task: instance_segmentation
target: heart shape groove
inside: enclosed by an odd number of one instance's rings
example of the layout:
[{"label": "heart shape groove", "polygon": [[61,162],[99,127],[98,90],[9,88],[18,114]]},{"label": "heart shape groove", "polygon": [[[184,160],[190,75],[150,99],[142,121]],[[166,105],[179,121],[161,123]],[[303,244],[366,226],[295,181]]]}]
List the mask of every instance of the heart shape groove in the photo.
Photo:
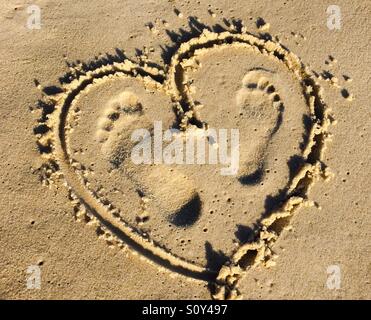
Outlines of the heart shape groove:
[{"label": "heart shape groove", "polygon": [[[67,184],[77,217],[97,221],[99,234],[109,232],[117,241],[125,243],[149,260],[172,271],[194,278],[216,283],[215,298],[238,297],[237,282],[246,270],[258,264],[273,265],[275,256],[271,247],[289,221],[293,213],[302,206],[314,204],[306,198],[310,187],[318,177],[329,177],[322,158],[331,118],[321,96],[321,89],[298,57],[276,42],[259,38],[251,34],[228,32],[216,33],[205,30],[201,35],[181,44],[165,71],[128,60],[106,64],[76,75],[70,83],[63,85],[62,92],[43,99],[44,111],[38,137],[39,148],[48,161],[45,172],[49,177],[62,176]],[[182,129],[178,135],[185,141],[187,133],[202,132],[209,128],[238,129],[241,140],[239,169],[236,176],[220,176],[221,165],[194,164],[185,166],[179,163],[134,164],[128,153],[136,146],[130,135],[137,129],[146,129],[153,138],[155,121],[161,121],[164,129],[176,127]]]}]

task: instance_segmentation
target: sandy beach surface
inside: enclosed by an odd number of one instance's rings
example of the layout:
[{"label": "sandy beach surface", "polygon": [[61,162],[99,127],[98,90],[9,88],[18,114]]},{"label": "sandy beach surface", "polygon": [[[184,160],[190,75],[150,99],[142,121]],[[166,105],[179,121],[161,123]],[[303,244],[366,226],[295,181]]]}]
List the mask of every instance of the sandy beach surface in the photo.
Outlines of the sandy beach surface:
[{"label": "sandy beach surface", "polygon": [[0,3],[0,141],[1,145],[0,186],[0,299],[371,299],[370,198],[371,186],[370,31],[371,6],[369,1],[271,1],[188,1],[114,0],[108,1],[8,0]]}]

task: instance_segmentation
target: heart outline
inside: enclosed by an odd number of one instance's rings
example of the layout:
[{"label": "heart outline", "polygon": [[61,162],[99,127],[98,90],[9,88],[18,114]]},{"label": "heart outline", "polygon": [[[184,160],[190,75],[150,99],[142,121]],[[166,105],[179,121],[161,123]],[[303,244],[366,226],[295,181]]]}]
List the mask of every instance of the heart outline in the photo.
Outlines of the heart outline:
[{"label": "heart outline", "polygon": [[[38,144],[50,147],[50,152],[46,156],[49,161],[54,160],[67,183],[79,200],[99,219],[102,224],[136,251],[158,264],[178,273],[201,280],[214,281],[219,285],[219,294],[226,295],[236,291],[237,282],[243,272],[239,264],[244,255],[250,250],[256,250],[270,245],[275,236],[267,230],[277,219],[287,216],[288,212],[306,202],[306,193],[317,175],[325,175],[325,169],[321,161],[323,148],[327,137],[327,128],[330,123],[328,112],[320,94],[321,88],[312,78],[298,57],[279,44],[270,40],[261,39],[251,34],[232,33],[228,32],[216,33],[205,30],[202,34],[182,44],[172,57],[165,77],[155,68],[140,65],[128,60],[122,63],[115,63],[98,68],[78,77],[75,81],[64,87],[64,92],[50,98],[55,105],[55,111],[50,115],[45,123],[50,130],[39,139]],[[302,85],[303,93],[307,100],[310,110],[312,121],[307,144],[303,154],[306,158],[306,163],[289,184],[288,193],[280,210],[273,212],[260,221],[266,242],[262,240],[260,235],[257,241],[241,246],[231,257],[231,264],[225,266],[217,273],[189,262],[159,247],[153,240],[144,238],[123,221],[119,224],[107,212],[104,206],[84,188],[76,178],[76,173],[71,166],[71,159],[68,154],[68,144],[66,140],[66,122],[70,106],[84,89],[90,85],[94,85],[97,79],[114,76],[121,76],[135,78],[148,83],[163,91],[171,93],[170,97],[178,111],[178,115],[182,120],[181,125],[185,127],[193,120],[195,106],[184,78],[183,62],[192,58],[192,52],[212,47],[216,45],[233,45],[235,44],[245,46],[253,49],[262,54],[273,56],[285,64],[289,71],[293,72]],[[312,180],[306,184],[306,190],[298,196],[295,192],[299,184],[304,179]]]}]

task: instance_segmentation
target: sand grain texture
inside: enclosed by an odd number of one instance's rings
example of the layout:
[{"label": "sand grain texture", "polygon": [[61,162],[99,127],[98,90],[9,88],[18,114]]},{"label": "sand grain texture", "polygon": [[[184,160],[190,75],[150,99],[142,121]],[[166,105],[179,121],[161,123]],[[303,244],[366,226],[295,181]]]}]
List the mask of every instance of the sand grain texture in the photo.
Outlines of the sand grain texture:
[{"label": "sand grain texture", "polygon": [[[87,299],[207,299],[211,298],[300,299],[370,299],[370,293],[370,164],[369,21],[371,10],[367,1],[339,2],[342,13],[342,30],[331,31],[326,26],[326,2],[307,4],[303,1],[247,2],[202,1],[192,4],[180,2],[91,1],[88,6],[72,1],[40,1],[42,27],[39,31],[26,29],[28,1],[9,1],[0,5],[1,131],[1,151],[0,298],[9,299]],[[183,131],[179,139],[208,128],[238,128],[240,133],[240,166],[237,176],[220,176],[221,166],[195,165],[134,165],[127,154],[133,146],[129,132],[143,127],[153,133],[153,122],[160,120],[166,130],[178,122]],[[42,273],[41,290],[30,290],[26,288],[27,267],[38,264]],[[333,291],[326,287],[327,267],[338,265],[341,271],[341,288]]]}]

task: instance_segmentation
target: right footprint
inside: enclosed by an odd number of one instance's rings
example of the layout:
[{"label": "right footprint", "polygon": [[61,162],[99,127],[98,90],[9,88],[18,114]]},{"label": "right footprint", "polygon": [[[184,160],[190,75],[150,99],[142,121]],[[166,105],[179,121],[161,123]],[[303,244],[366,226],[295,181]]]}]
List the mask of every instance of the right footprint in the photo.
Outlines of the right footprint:
[{"label": "right footprint", "polygon": [[[284,106],[276,89],[271,81],[272,73],[267,71],[258,69],[248,72],[244,77],[242,81],[242,87],[238,92],[236,96],[236,103],[239,113],[239,127],[244,128],[243,123],[249,122],[254,124],[253,133],[249,132],[248,134],[252,134],[249,144],[245,144],[241,149],[240,154],[240,158],[241,164],[238,176],[239,181],[243,184],[254,184],[260,181],[264,173],[264,157],[268,142],[278,130],[282,121],[282,114],[284,110]],[[245,130],[242,130],[241,134],[246,136]]]}]

